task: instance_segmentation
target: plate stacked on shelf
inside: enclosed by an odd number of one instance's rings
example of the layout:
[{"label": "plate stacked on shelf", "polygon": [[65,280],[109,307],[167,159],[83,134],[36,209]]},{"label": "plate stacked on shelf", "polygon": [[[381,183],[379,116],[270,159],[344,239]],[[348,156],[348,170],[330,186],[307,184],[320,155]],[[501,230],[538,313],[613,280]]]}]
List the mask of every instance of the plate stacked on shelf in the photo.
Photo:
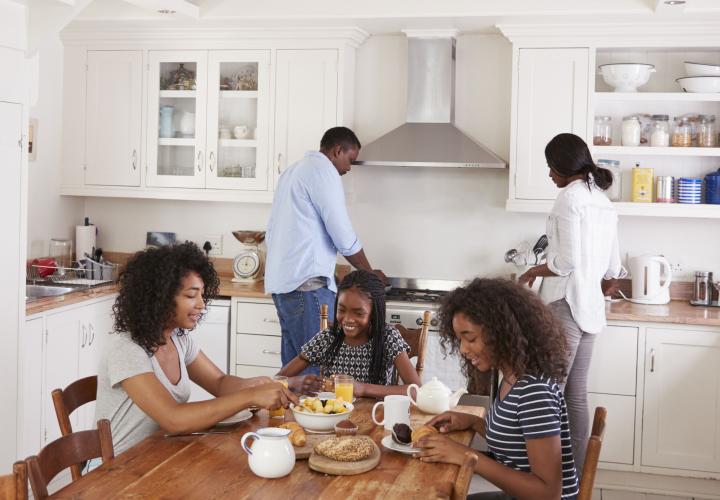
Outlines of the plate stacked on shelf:
[{"label": "plate stacked on shelf", "polygon": [[685,92],[696,93],[713,93],[720,92],[720,65],[690,62],[685,62],[686,77],[677,78],[676,81]]},{"label": "plate stacked on shelf", "polygon": [[677,187],[677,197],[678,203],[685,204],[700,204],[702,201],[702,179],[696,178],[687,178],[683,177],[678,180]]}]

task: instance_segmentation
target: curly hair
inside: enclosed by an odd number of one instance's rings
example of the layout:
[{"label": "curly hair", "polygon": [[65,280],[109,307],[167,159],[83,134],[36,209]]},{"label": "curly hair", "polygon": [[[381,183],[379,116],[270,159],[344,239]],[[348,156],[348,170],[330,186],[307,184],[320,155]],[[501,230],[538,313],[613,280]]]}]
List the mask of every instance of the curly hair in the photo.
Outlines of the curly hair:
[{"label": "curly hair", "polygon": [[[458,288],[445,297],[439,311],[441,344],[445,353],[459,353],[460,341],[455,335],[452,324],[454,316],[459,313],[465,314],[470,321],[482,328],[482,339],[488,351],[488,356],[493,366],[505,368],[519,376],[523,374],[544,375],[563,381],[567,373],[566,345],[565,336],[560,325],[551,312],[533,292],[510,281],[499,279],[485,279],[477,278],[466,286]],[[471,383],[480,373],[467,359],[463,357],[463,371]]]},{"label": "curly hair", "polygon": [[[384,338],[385,332],[386,307],[385,300],[385,286],[381,279],[372,272],[364,270],[357,270],[347,274],[338,287],[338,298],[344,291],[355,288],[365,295],[371,302],[372,306],[370,318],[370,329],[369,334],[371,345],[371,365],[369,371],[370,383],[382,385],[387,384],[385,360],[386,355]],[[335,321],[332,328],[333,340],[321,362],[322,366],[329,366],[337,355],[344,340],[345,335],[337,319],[337,307],[340,300],[336,300],[335,309]]]},{"label": "curly hair", "polygon": [[[153,248],[138,252],[129,260],[119,277],[119,294],[113,306],[114,318],[114,331],[119,332],[128,332],[133,340],[150,353],[154,353],[158,347],[166,343],[163,336],[163,331],[175,314],[175,297],[181,288],[181,280],[191,272],[196,272],[204,282],[202,297],[206,305],[218,293],[219,279],[213,265],[204,253],[193,243],[188,242],[182,244]],[[183,335],[187,332],[181,329],[177,335]]]}]

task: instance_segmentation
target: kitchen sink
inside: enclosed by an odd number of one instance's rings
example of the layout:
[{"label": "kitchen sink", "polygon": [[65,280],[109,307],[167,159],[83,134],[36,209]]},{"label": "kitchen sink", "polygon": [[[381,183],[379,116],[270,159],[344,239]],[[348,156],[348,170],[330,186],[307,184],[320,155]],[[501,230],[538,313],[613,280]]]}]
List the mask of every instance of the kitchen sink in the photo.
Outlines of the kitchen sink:
[{"label": "kitchen sink", "polygon": [[58,286],[49,286],[26,284],[26,300],[30,300],[47,297],[63,295],[77,290],[77,288]]}]

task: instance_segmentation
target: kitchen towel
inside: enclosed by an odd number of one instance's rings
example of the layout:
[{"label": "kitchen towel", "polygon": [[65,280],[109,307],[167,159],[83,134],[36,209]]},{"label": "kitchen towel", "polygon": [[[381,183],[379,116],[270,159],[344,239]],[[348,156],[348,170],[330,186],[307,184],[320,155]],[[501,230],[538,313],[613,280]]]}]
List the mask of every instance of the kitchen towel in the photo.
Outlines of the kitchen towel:
[{"label": "kitchen towel", "polygon": [[85,254],[92,256],[93,249],[96,247],[96,225],[78,225],[75,232],[76,240],[75,244],[76,252],[76,260],[79,260],[85,256]]}]

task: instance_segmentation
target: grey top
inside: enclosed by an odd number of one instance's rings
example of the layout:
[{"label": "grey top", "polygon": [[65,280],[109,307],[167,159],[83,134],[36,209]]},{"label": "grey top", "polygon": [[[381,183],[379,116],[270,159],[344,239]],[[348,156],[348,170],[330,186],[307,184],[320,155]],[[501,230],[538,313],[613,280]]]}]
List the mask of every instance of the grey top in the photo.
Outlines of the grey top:
[{"label": "grey top", "polygon": [[99,369],[95,421],[106,418],[110,421],[113,440],[114,452],[118,455],[158,430],[160,426],[136,405],[122,387],[123,381],[134,376],[146,373],[153,373],[178,403],[184,403],[188,401],[191,391],[191,382],[185,367],[194,361],[200,350],[189,334],[178,336],[174,332],[171,337],[179,354],[181,374],[180,380],[174,385],[167,378],[155,356],[133,341],[129,333],[119,333],[112,336]]}]

